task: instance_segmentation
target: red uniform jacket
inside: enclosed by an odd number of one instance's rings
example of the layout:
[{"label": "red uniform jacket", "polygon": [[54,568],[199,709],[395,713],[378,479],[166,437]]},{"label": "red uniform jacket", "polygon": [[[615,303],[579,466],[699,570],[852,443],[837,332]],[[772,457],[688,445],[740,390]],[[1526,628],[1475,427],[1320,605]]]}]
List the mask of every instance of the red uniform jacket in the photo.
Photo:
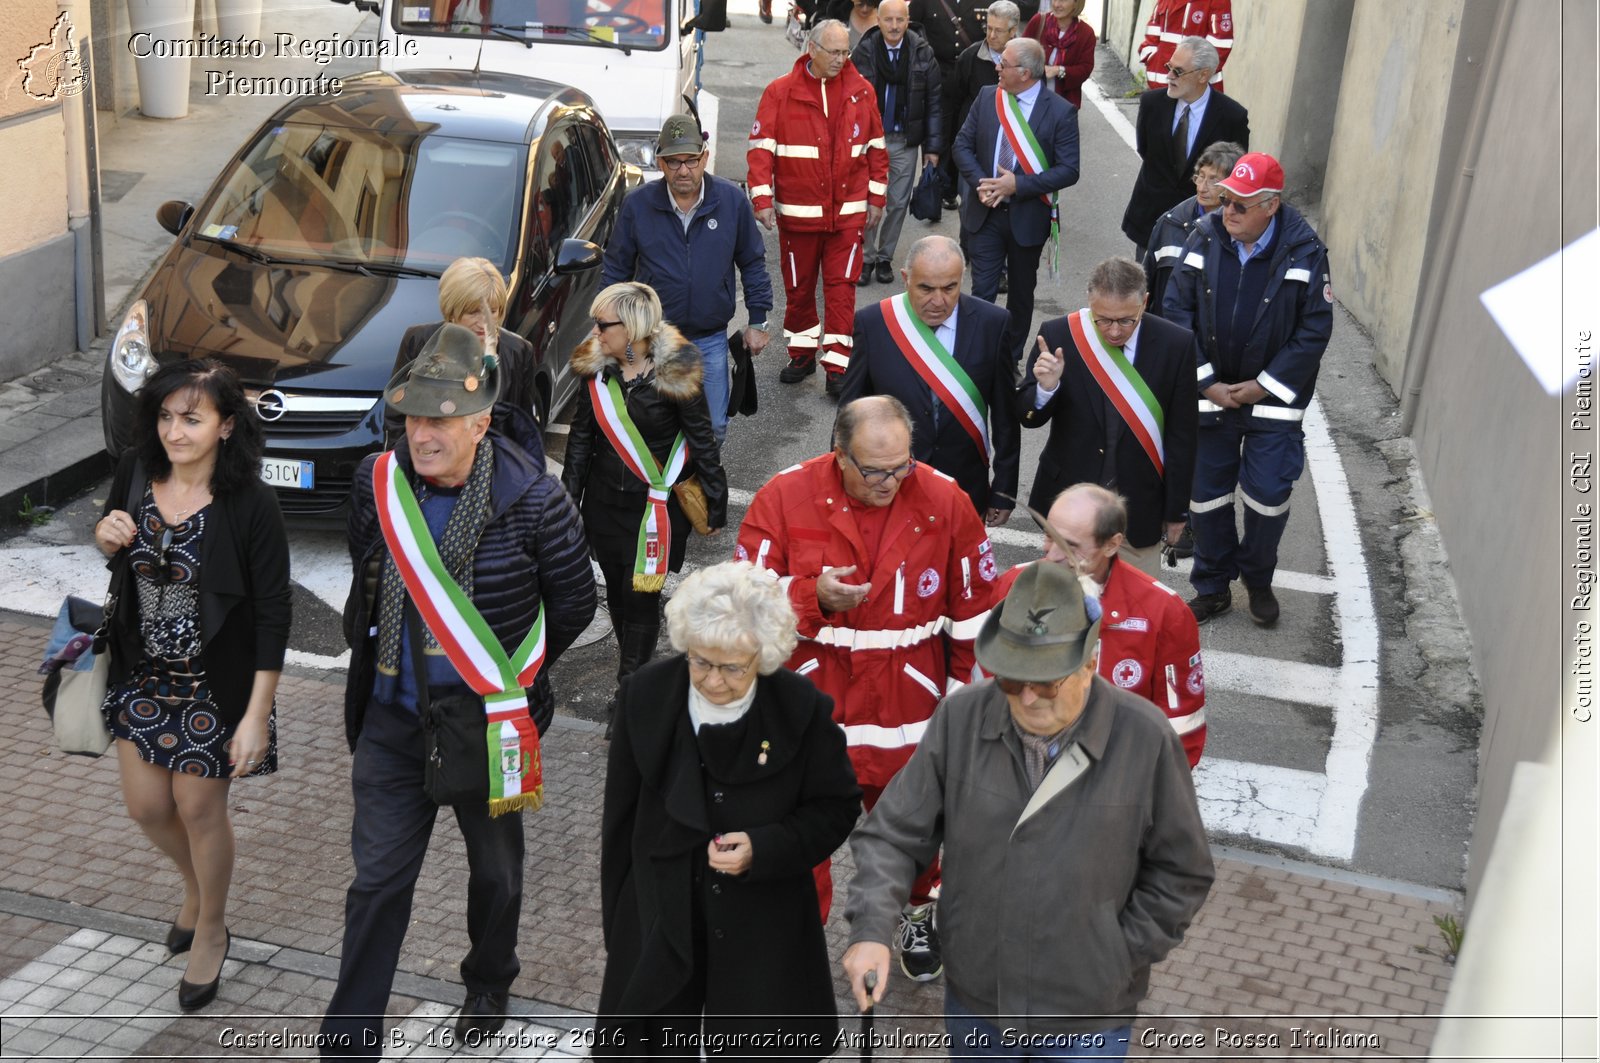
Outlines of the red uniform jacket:
[{"label": "red uniform jacket", "polygon": [[809,57],[802,53],[791,72],[771,82],[763,92],[749,142],[747,158],[749,192],[755,211],[775,207],[779,226],[795,231],[831,232],[864,227],[868,205],[883,207],[887,190],[888,158],[874,89],[847,61],[838,76],[824,83],[808,72]]},{"label": "red uniform jacket", "polygon": [[[1181,597],[1158,580],[1115,557],[1101,601],[1104,617],[1101,630],[1098,673],[1118,686],[1145,697],[1163,711],[1182,740],[1191,768],[1200,761],[1206,737],[1205,692],[1197,622]],[[1024,566],[1019,565],[1003,573],[996,589],[996,601],[1002,600]]]},{"label": "red uniform jacket", "polygon": [[[972,640],[993,600],[998,573],[987,534],[967,495],[949,477],[920,464],[896,494],[876,558],[863,543],[834,457],[830,452],[779,473],[754,496],[740,529],[735,557],[752,562],[779,578],[799,619],[800,642],[787,665],[834,699],[834,715],[844,728],[858,779],[865,786],[884,786],[910,757],[941,696],[971,679],[974,667]],[[858,566],[849,583],[870,581],[873,587],[863,605],[844,613],[823,613],[815,596],[816,581],[824,569]]]},{"label": "red uniform jacket", "polygon": [[1231,12],[1231,0],[1158,0],[1137,57],[1146,67],[1148,88],[1165,87],[1168,83],[1167,70],[1170,59],[1179,41],[1186,36],[1202,36],[1218,50],[1218,68],[1209,83],[1218,92],[1224,91],[1221,71],[1226,62],[1233,42],[1234,30]]}]

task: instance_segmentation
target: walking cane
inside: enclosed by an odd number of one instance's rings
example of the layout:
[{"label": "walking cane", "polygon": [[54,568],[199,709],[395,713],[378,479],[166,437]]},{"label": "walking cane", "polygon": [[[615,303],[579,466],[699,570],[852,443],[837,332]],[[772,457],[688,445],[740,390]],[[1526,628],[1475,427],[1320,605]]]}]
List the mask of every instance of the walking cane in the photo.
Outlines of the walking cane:
[{"label": "walking cane", "polygon": [[865,973],[864,980],[864,986],[869,998],[867,1007],[862,1013],[862,1037],[863,1049],[861,1057],[863,1061],[870,1061],[873,1057],[872,1037],[875,1005],[872,996],[878,982],[877,970],[873,969]]}]

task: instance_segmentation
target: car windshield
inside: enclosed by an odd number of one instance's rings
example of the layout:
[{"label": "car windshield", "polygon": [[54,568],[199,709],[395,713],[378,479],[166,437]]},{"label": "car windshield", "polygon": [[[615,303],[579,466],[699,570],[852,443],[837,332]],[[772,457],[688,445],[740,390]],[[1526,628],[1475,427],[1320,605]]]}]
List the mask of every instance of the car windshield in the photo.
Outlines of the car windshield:
[{"label": "car windshield", "polygon": [[590,45],[596,42],[652,50],[666,47],[668,0],[619,0],[611,5],[598,0],[459,0],[428,5],[396,3],[394,16],[396,29],[404,33],[448,33],[503,37],[547,43]]},{"label": "car windshield", "polygon": [[335,261],[359,268],[405,268],[437,273],[458,257],[484,256],[506,274],[511,273],[526,165],[526,146],[422,134],[293,123],[271,126],[217,182],[217,194],[194,230],[200,237],[240,245],[247,251],[277,259]]}]

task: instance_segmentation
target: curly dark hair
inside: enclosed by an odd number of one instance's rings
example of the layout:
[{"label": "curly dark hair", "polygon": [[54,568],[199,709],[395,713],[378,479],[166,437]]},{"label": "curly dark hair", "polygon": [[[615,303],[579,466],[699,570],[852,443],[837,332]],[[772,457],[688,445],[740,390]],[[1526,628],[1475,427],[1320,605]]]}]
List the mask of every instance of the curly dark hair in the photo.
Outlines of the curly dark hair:
[{"label": "curly dark hair", "polygon": [[163,404],[176,393],[189,392],[208,399],[224,421],[233,418],[233,430],[218,449],[211,485],[214,496],[235,491],[258,480],[263,443],[261,424],[235,372],[214,359],[173,362],[159,368],[136,393],[134,442],[151,480],[161,480],[171,472],[171,464],[160,438],[159,417]]}]

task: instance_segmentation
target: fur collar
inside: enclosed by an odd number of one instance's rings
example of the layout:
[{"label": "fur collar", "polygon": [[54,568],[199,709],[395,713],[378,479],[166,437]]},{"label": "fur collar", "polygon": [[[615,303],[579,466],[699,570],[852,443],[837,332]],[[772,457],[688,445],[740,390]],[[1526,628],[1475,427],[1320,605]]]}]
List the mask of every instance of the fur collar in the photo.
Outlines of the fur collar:
[{"label": "fur collar", "polygon": [[[685,401],[700,393],[702,388],[702,362],[699,350],[672,325],[663,323],[655,340],[635,345],[636,358],[642,346],[654,359],[653,382],[656,390],[666,397],[678,401]],[[596,338],[591,336],[583,342],[571,357],[570,364],[573,371],[581,377],[592,378],[614,365],[600,350]]]}]

